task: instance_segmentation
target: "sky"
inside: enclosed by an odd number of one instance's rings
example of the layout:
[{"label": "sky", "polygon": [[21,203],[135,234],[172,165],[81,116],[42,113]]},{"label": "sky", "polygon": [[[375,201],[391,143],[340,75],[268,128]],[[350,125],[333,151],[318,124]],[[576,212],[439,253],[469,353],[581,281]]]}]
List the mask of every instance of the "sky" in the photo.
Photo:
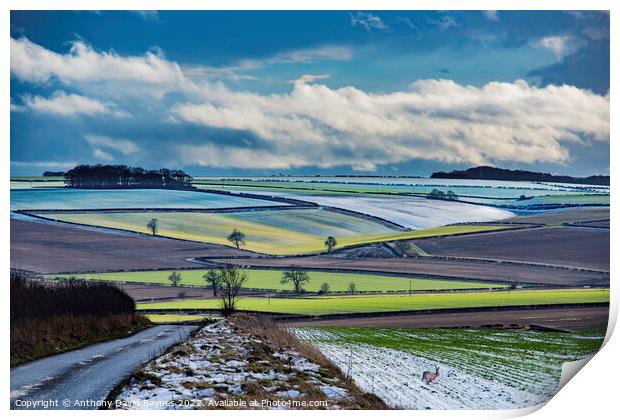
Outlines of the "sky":
[{"label": "sky", "polygon": [[407,176],[426,176],[437,170],[461,169],[482,164],[581,176],[609,173],[609,13],[585,11],[323,11],[307,12],[125,11],[11,11],[11,175],[35,175],[47,170],[66,170],[78,164],[123,164],[150,169],[164,167],[183,169],[193,175],[223,176],[289,174],[293,175],[336,174]]}]

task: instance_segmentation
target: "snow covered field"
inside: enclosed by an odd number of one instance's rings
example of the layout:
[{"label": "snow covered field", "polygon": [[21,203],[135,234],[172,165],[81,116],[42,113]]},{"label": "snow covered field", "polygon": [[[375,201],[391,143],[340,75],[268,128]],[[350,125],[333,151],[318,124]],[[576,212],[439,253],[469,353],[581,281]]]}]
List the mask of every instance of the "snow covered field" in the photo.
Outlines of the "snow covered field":
[{"label": "snow covered field", "polygon": [[[291,198],[312,202],[322,206],[329,206],[376,216],[411,229],[424,229],[458,223],[481,222],[490,222],[513,217],[514,213],[509,211],[492,207],[462,203],[413,197],[379,197],[332,195],[309,195],[274,192],[269,192],[264,195]],[[261,192],[252,192],[257,195]]]},{"label": "snow covered field", "polygon": [[[524,331],[481,330],[351,329],[296,328],[292,331],[297,337],[315,346],[354,380],[359,387],[378,396],[392,407],[415,409],[500,409],[521,408],[539,404],[551,398],[556,391],[563,361],[574,360],[595,349],[602,338],[572,335],[563,335]],[[434,371],[435,366],[439,367],[440,375],[436,383],[426,384],[421,378],[424,371]]]}]

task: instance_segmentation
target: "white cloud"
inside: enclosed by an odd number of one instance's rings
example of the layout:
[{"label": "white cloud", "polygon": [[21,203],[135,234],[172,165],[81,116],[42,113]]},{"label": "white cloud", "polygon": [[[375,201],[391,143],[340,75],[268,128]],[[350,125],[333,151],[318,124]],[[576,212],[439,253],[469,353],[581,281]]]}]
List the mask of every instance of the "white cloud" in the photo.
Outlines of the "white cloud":
[{"label": "white cloud", "polygon": [[84,42],[78,41],[73,43],[69,53],[65,54],[56,53],[30,41],[26,38],[10,39],[10,58],[11,73],[23,80],[35,83],[44,83],[56,78],[65,84],[91,82],[129,82],[141,84],[160,85],[178,85],[183,79],[183,74],[178,64],[167,60],[160,50],[149,51],[144,56],[128,56],[122,57],[113,52],[97,52]]},{"label": "white cloud", "polygon": [[27,107],[14,103],[13,98],[10,98],[10,112],[23,112],[27,111]]},{"label": "white cloud", "polygon": [[[147,112],[166,112],[159,118],[172,124],[189,123],[224,129],[247,131],[257,140],[251,146],[223,144],[207,140],[198,145],[177,140],[169,147],[177,150],[179,163],[219,166],[286,168],[296,166],[334,167],[343,165],[370,170],[379,165],[395,164],[419,158],[455,163],[481,164],[502,161],[521,163],[549,162],[559,163],[570,162],[569,143],[609,139],[609,96],[603,96],[571,86],[533,87],[522,81],[511,83],[493,82],[481,87],[459,85],[449,80],[419,80],[406,90],[382,94],[371,93],[352,87],[333,89],[315,82],[328,75],[303,75],[288,93],[264,95],[230,89],[220,82],[194,81],[187,78],[177,63],[168,60],[158,51],[139,56],[120,56],[112,52],[97,52],[82,43],[76,43],[69,54],[58,54],[22,38],[11,41],[11,72],[18,78],[35,83],[61,82],[75,85],[76,92],[88,91],[97,85],[102,98],[124,95],[139,85],[146,91],[171,92],[176,104],[170,107],[168,101],[153,101],[152,96],[138,95],[126,101]],[[351,58],[350,50],[333,46],[277,54],[262,61],[239,62],[237,68],[246,70],[272,62]],[[85,139],[100,159],[141,151],[133,141],[90,134]],[[75,106],[76,99],[62,93],[58,98],[31,100],[33,105],[58,111],[58,103],[72,102],[75,113],[89,108],[91,113],[114,108],[106,102],[88,102],[86,107]],[[553,46],[548,40],[542,44]]]},{"label": "white cloud", "polygon": [[129,140],[123,139],[116,139],[105,136],[90,134],[84,136],[88,144],[97,149],[102,148],[112,149],[121,153],[124,155],[127,155],[135,153],[139,150],[138,146],[133,142]]},{"label": "white cloud", "polygon": [[437,23],[437,27],[441,30],[439,31],[444,31],[450,28],[459,26],[458,25],[458,24],[454,18],[448,15],[445,15],[441,17],[441,18]]},{"label": "white cloud", "polygon": [[386,31],[390,28],[384,23],[380,17],[371,13],[359,12],[354,14],[350,14],[351,26],[360,26],[369,31],[377,30],[382,31]]},{"label": "white cloud", "polygon": [[154,22],[159,22],[159,12],[156,10],[134,10],[130,12],[132,12],[138,15],[144,19],[144,20]]},{"label": "white cloud", "polygon": [[574,53],[580,46],[580,42],[574,38],[570,36],[560,35],[554,36],[548,36],[541,38],[535,42],[537,46],[551,51],[555,54],[558,59],[560,59],[567,55]]},{"label": "white cloud", "polygon": [[182,66],[175,62],[167,59],[161,50],[155,49],[140,56],[121,56],[112,51],[96,51],[81,40],[73,43],[69,52],[62,54],[49,50],[23,37],[18,39],[11,38],[11,74],[24,81],[39,84],[46,84],[55,81],[99,94],[122,96],[140,96],[147,95],[161,98],[165,93],[173,91],[193,91],[201,80],[257,80],[254,76],[246,72],[269,65],[293,63],[308,63],[316,61],[347,61],[352,59],[353,51],[350,47],[334,45],[324,45],[311,48],[282,51],[266,58],[241,60],[231,66],[215,67],[191,64]]},{"label": "white cloud", "polygon": [[298,83],[302,84],[307,83],[312,83],[319,80],[322,80],[330,78],[330,75],[326,74],[320,74],[316,75],[308,74],[304,74],[299,78],[295,80],[290,80],[289,83]]},{"label": "white cloud", "polygon": [[114,159],[112,155],[100,149],[94,149],[93,152],[93,156],[97,159],[108,161],[112,161]]},{"label": "white cloud", "polygon": [[313,48],[292,50],[279,53],[265,60],[268,63],[291,63],[310,62],[316,60],[339,61],[349,61],[353,56],[352,50],[349,47],[341,46],[326,45]]},{"label": "white cloud", "polygon": [[583,142],[586,137],[608,142],[609,132],[609,98],[570,86],[537,88],[522,81],[511,83],[490,83],[482,87],[464,86],[448,80],[423,80],[413,83],[410,90],[386,94],[372,94],[350,87],[334,89],[318,84],[296,83],[291,93],[265,96],[251,93],[231,91],[222,85],[209,85],[201,103],[178,103],[172,110],[172,119],[213,127],[248,131],[267,142],[260,149],[220,146],[210,143],[203,146],[182,146],[178,148],[185,163],[250,167],[287,167],[309,165],[328,167],[341,165],[369,169],[385,164],[393,164],[419,158],[455,163],[485,164],[494,161],[509,161],[521,163],[548,162],[561,163],[570,161],[568,143]]},{"label": "white cloud", "polygon": [[45,98],[41,96],[23,96],[24,108],[30,109],[37,112],[66,116],[85,115],[90,116],[98,114],[110,115],[118,117],[125,117],[129,114],[114,109],[109,105],[98,100],[75,94],[68,94],[62,91],[55,91],[50,98]]},{"label": "white cloud", "polygon": [[486,11],[482,11],[483,15],[489,20],[494,21],[500,21],[497,10],[484,10]]}]

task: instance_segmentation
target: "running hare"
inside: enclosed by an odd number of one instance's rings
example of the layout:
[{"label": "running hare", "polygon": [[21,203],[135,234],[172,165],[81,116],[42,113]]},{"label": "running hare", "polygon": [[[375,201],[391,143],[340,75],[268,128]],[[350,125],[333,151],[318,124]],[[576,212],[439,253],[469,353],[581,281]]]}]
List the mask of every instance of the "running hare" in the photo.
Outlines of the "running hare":
[{"label": "running hare", "polygon": [[439,376],[439,367],[436,366],[436,369],[434,373],[430,371],[426,371],[422,373],[422,378],[420,378],[428,384],[435,382]]}]

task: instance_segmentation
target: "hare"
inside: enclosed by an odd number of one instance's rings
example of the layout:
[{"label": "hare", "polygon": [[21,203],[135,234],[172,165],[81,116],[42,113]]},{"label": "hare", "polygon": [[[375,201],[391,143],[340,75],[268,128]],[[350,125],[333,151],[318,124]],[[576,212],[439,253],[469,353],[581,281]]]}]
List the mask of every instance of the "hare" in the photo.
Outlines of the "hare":
[{"label": "hare", "polygon": [[436,366],[435,374],[434,372],[428,371],[423,372],[422,377],[421,379],[424,381],[428,384],[435,382],[439,376],[439,367]]}]

